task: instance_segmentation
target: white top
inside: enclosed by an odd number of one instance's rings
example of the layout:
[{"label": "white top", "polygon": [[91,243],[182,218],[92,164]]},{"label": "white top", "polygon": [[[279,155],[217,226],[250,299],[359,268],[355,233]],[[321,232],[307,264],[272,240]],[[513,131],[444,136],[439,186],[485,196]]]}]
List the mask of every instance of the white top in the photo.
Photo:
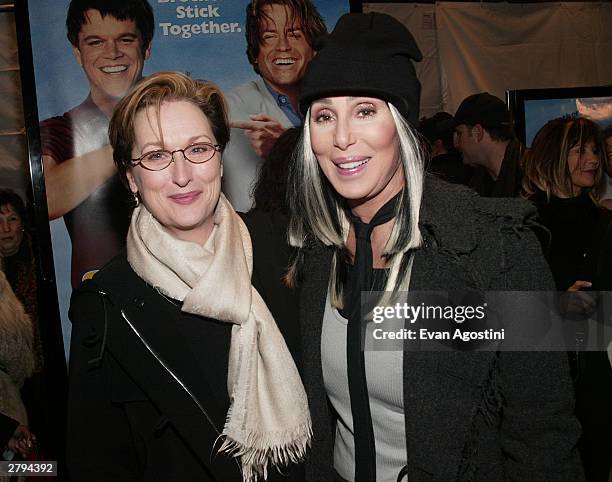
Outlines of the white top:
[{"label": "white top", "polygon": [[[264,160],[255,153],[243,129],[233,128],[230,134],[230,141],[223,154],[223,192],[237,211],[245,212],[253,207],[252,189]],[[239,85],[226,94],[229,108],[230,121],[250,121],[250,115],[265,114],[275,118],[282,125],[286,128],[293,127],[292,123],[282,111],[266,86],[262,78]]]},{"label": "white top", "polygon": [[[400,471],[407,463],[407,455],[403,401],[403,351],[365,351],[365,363],[370,405],[376,448],[376,482],[395,482]],[[322,369],[326,392],[339,418],[336,427],[334,454],[334,467],[340,476],[349,481],[354,481],[354,436],[348,384],[346,350],[347,322],[331,304],[328,296],[325,308],[322,330],[321,344]],[[366,336],[370,336],[374,325],[369,323]]]}]

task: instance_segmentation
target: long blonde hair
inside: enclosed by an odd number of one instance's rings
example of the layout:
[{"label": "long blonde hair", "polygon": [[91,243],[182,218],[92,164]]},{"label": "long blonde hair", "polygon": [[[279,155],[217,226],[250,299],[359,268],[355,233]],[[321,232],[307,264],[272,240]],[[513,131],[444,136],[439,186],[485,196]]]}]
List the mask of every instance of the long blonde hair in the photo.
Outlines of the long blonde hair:
[{"label": "long blonde hair", "polygon": [[[330,286],[332,306],[343,308],[343,290],[340,273],[343,256],[346,252],[346,241],[350,226],[344,201],[333,188],[321,170],[311,145],[309,124],[310,108],[306,114],[303,133],[291,161],[287,193],[291,214],[289,230],[289,243],[299,250],[289,270],[287,280],[290,285],[297,284],[303,251],[310,239],[334,248]],[[422,240],[418,222],[424,182],[424,153],[413,129],[392,104],[388,103],[396,128],[405,183],[396,211],[392,231],[384,249],[383,256],[390,264],[390,272],[384,290],[407,290],[409,281],[410,250],[420,247]]]}]

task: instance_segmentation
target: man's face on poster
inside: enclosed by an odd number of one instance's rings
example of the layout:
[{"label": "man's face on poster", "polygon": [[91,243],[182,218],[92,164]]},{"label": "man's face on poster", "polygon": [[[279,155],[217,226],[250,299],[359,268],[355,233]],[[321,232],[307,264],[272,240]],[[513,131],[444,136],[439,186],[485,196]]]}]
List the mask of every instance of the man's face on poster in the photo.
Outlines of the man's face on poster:
[{"label": "man's face on poster", "polygon": [[98,10],[91,9],[86,12],[87,22],[83,24],[78,35],[78,48],[73,49],[77,61],[82,67],[89,81],[93,101],[105,102],[118,100],[124,96],[135,82],[141,77],[144,63],[150,53],[150,46],[143,50],[142,39],[134,20],[119,20],[110,15],[102,17]]},{"label": "man's face on poster", "polygon": [[314,55],[314,51],[307,41],[300,22],[285,5],[274,4],[265,6],[262,10],[264,14],[261,18],[261,33],[257,65],[261,75],[273,89],[281,93],[284,91],[283,86],[293,86],[301,81],[307,66]]}]

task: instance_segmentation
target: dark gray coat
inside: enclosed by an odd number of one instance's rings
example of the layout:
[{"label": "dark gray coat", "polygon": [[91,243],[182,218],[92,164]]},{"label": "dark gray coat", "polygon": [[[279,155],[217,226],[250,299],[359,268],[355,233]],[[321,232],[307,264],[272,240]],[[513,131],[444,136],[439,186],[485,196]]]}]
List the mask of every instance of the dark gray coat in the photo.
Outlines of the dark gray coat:
[{"label": "dark gray coat", "polygon": [[[407,440],[407,473],[409,482],[464,480],[495,481],[509,480],[534,481],[577,481],[583,478],[575,446],[581,431],[573,413],[574,405],[566,353],[504,352],[405,352],[403,363],[405,424]],[[470,191],[428,181],[422,207],[420,222],[425,244],[416,254],[412,273],[411,290],[437,290],[469,288],[492,290],[552,290],[552,279],[536,238],[528,224],[534,212],[528,204],[520,200],[479,198]],[[321,361],[321,330],[332,256],[330,249],[319,246],[305,252],[300,304],[304,379],[313,420],[313,445],[307,464],[307,481],[333,481],[333,424],[323,381]]]}]

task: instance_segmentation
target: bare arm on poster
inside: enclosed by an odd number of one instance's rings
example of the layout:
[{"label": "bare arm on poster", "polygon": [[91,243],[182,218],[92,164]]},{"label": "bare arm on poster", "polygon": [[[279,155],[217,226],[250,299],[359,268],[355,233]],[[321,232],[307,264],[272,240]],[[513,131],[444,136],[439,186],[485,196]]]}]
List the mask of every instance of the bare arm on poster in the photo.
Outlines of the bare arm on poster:
[{"label": "bare arm on poster", "polygon": [[266,158],[279,137],[286,129],[275,118],[265,114],[257,114],[255,115],[250,115],[250,121],[234,121],[230,123],[230,127],[235,128],[243,129],[256,154],[262,158]]},{"label": "bare arm on poster", "polygon": [[110,145],[106,145],[100,148],[82,155],[58,163],[52,156],[43,155],[43,163],[48,207],[49,219],[59,218],[76,207],[116,172]]}]

